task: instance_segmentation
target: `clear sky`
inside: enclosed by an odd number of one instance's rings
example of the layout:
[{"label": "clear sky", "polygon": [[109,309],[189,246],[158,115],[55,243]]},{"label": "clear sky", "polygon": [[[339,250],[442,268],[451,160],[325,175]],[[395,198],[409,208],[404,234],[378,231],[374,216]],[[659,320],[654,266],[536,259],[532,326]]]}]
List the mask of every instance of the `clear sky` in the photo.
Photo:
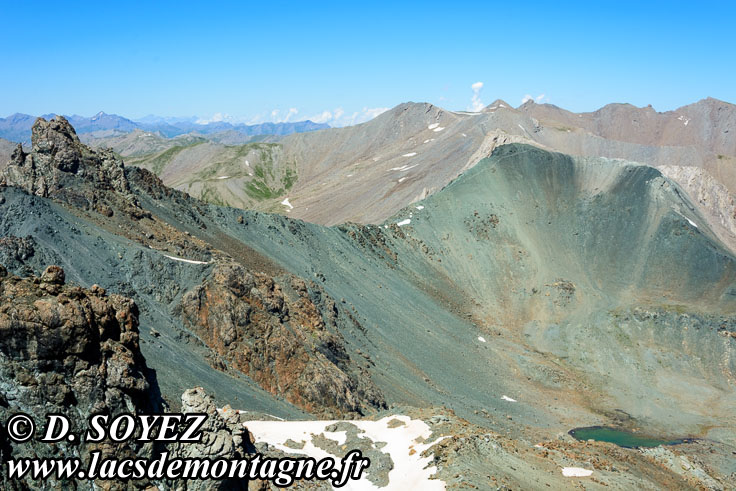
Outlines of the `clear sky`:
[{"label": "clear sky", "polygon": [[16,112],[91,115],[101,110],[137,119],[145,115],[223,117],[246,121],[319,119],[337,125],[364,118],[405,101],[427,101],[452,110],[472,109],[475,84],[475,108],[501,98],[517,107],[526,95],[576,111],[593,110],[609,102],[627,102],[664,111],[710,96],[736,103],[736,7],[734,2],[459,2],[448,0],[441,2],[197,2],[11,2],[0,0],[0,117]]}]

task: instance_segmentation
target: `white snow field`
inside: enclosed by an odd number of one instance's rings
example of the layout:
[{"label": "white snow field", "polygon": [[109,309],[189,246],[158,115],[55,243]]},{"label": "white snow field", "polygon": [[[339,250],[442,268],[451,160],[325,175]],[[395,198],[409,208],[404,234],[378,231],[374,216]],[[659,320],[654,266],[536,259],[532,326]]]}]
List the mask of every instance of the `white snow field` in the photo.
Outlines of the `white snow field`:
[{"label": "white snow field", "polygon": [[[445,482],[430,477],[437,471],[436,466],[431,466],[432,456],[423,457],[422,453],[443,439],[443,437],[427,443],[432,431],[424,421],[403,415],[385,417],[377,421],[351,420],[335,421],[249,421],[245,424],[256,439],[256,443],[264,442],[286,453],[310,456],[318,460],[327,457],[335,458],[339,462],[341,458],[351,450],[346,431],[327,431],[326,428],[336,423],[345,423],[355,426],[358,431],[358,438],[371,441],[377,451],[390,455],[393,465],[388,474],[389,485],[379,488],[366,477],[370,470],[370,466],[359,480],[349,481],[342,489],[353,491],[364,490],[398,490],[419,489],[428,491],[445,490]],[[341,455],[334,455],[315,445],[316,438],[321,436],[334,441],[341,449]],[[304,448],[294,448],[293,442]],[[287,446],[289,439],[293,444]]]}]

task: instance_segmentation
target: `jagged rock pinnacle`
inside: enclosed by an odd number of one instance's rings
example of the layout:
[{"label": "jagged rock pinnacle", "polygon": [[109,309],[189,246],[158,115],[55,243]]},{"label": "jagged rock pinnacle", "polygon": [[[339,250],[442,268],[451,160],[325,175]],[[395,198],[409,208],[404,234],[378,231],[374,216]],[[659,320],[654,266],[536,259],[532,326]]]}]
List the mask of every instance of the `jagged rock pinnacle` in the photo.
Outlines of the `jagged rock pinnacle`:
[{"label": "jagged rock pinnacle", "polygon": [[63,116],[57,116],[49,121],[38,117],[32,128],[32,140],[31,151],[26,153],[20,144],[13,153],[9,165],[0,175],[0,185],[17,187],[37,196],[48,197],[85,209],[105,210],[105,214],[109,216],[111,208],[129,208],[131,204],[136,207],[135,201],[132,197],[122,161],[110,149],[94,150],[81,143],[73,127]]},{"label": "jagged rock pinnacle", "polygon": [[36,120],[32,128],[32,152],[36,154],[39,159],[47,160],[48,163],[65,172],[77,172],[82,158],[82,145],[70,123],[62,116],[57,116],[53,120],[47,121],[41,117]]}]

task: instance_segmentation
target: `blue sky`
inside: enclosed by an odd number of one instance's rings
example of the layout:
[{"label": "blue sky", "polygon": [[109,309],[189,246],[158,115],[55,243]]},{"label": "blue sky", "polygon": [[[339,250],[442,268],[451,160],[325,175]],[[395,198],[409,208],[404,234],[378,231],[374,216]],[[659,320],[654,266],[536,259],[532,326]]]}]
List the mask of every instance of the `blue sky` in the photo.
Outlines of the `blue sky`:
[{"label": "blue sky", "polygon": [[475,99],[485,105],[500,97],[516,107],[526,95],[576,111],[593,110],[609,102],[628,102],[668,110],[710,96],[736,103],[736,9],[731,2],[443,2],[402,3],[360,2],[321,3],[317,2],[12,2],[0,1],[0,67],[0,117],[14,112],[92,115],[101,110],[134,118],[152,114],[171,116],[227,117],[245,122],[316,119],[339,125],[361,120],[404,101],[427,101],[452,110],[470,109],[474,94],[471,84],[482,82]]}]

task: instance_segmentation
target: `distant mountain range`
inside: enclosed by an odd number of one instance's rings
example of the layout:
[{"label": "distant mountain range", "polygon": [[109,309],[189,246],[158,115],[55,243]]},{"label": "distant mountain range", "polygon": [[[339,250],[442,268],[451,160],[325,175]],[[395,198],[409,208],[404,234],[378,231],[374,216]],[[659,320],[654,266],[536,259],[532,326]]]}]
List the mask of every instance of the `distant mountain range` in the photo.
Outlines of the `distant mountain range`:
[{"label": "distant mountain range", "polygon": [[[223,121],[204,124],[196,122],[195,118],[165,118],[154,116],[149,116],[136,121],[117,115],[101,112],[91,117],[75,115],[66,116],[79,134],[96,133],[112,136],[140,130],[157,133],[168,138],[190,133],[209,135],[228,132],[247,137],[263,135],[275,135],[280,136],[329,128],[329,125],[308,121],[274,123],[270,122],[253,125],[228,123]],[[14,142],[30,142],[31,128],[37,117],[28,114],[16,113],[4,118],[0,118],[0,137]],[[47,114],[40,116],[46,119],[52,118],[55,114]]]}]

